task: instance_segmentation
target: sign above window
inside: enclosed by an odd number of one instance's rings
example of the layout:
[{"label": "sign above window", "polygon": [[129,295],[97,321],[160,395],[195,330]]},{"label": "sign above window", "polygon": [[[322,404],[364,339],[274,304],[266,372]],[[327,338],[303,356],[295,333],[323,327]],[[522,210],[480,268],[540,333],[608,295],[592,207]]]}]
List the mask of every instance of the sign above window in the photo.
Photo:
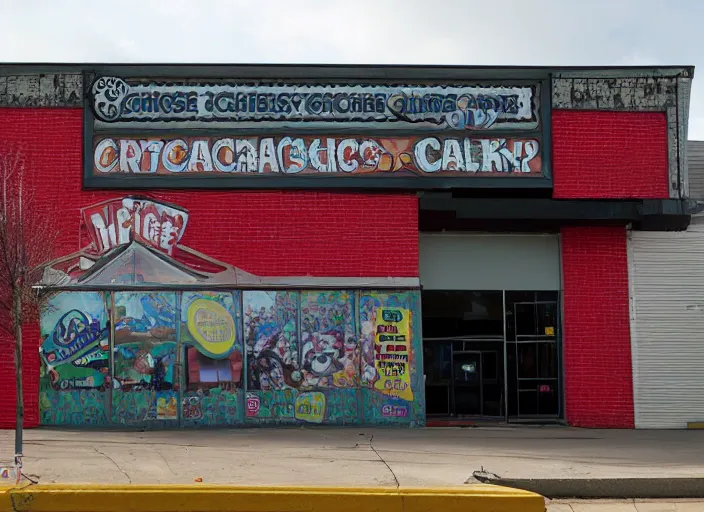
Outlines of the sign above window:
[{"label": "sign above window", "polygon": [[95,253],[102,255],[116,247],[136,240],[168,254],[172,253],[174,247],[182,237],[188,220],[188,211],[177,206],[139,197],[126,197],[127,198],[108,200],[82,209],[83,222],[86,227]]},{"label": "sign above window", "polygon": [[395,130],[535,130],[539,124],[538,107],[539,85],[518,86],[510,85],[416,85],[261,84],[129,82],[117,77],[100,77],[91,86],[91,105],[98,123],[156,123],[167,122],[171,125],[196,126],[206,123],[212,127],[255,127],[263,124],[284,126],[288,128],[322,126],[330,128],[365,127]]}]

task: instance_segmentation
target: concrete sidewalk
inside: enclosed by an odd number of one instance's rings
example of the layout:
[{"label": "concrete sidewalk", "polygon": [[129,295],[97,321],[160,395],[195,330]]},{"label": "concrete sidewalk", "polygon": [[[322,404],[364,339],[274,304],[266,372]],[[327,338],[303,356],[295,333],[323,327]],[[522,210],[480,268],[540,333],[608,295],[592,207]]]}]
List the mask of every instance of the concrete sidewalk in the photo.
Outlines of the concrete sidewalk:
[{"label": "concrete sidewalk", "polygon": [[[350,427],[346,428],[325,428],[150,431],[146,432],[37,429],[25,432],[25,473],[44,484],[55,483],[152,484],[170,483],[187,484],[202,481],[209,484],[258,485],[386,486],[452,486],[475,482],[473,475],[476,471],[491,472],[506,480],[552,481],[640,479],[650,489],[653,482],[668,482],[679,479],[692,484],[704,496],[704,431],[630,431],[573,429],[560,427],[544,427],[453,429],[373,429]],[[13,432],[4,430],[0,434],[0,458],[11,459]]]}]

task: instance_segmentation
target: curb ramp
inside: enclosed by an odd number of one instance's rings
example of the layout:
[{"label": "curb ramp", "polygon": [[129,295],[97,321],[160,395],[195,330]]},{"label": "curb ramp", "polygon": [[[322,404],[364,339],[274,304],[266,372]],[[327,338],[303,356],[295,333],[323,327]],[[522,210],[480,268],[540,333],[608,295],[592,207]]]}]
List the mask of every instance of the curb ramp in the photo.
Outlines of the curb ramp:
[{"label": "curb ramp", "polygon": [[220,512],[479,512],[545,512],[545,502],[543,497],[532,492],[491,485],[468,485],[461,487],[436,488],[345,488],[303,487],[256,487],[197,485],[38,485],[0,489],[0,512]]}]

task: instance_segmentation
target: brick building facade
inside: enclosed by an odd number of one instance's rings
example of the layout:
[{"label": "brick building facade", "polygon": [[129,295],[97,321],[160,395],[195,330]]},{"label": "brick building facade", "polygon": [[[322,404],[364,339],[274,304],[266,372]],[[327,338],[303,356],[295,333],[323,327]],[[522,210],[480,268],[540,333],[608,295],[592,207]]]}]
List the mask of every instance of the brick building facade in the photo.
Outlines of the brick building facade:
[{"label": "brick building facade", "polygon": [[[66,315],[25,327],[26,424],[149,424],[172,427],[270,423],[389,424],[418,426],[459,421],[560,421],[583,427],[630,428],[634,426],[626,230],[686,229],[690,214],[685,154],[690,68],[546,69],[490,68],[159,66],[5,66],[0,73],[0,151],[21,150],[26,162],[26,178],[35,192],[37,214],[54,219],[60,232],[59,244],[47,258],[65,280],[42,283],[46,299],[72,310],[72,299],[101,311],[81,318],[99,324],[89,349],[66,340],[66,328],[78,325]],[[487,89],[464,94],[475,100],[502,85],[533,91],[525,123],[505,104],[474,104],[475,124],[440,128],[417,112],[393,120],[344,117],[317,122],[312,115],[282,123],[281,112],[253,121],[231,115],[220,120],[135,118],[102,119],[95,89],[100,77],[118,77],[128,89],[186,84],[211,85],[265,87],[369,87],[405,84],[398,94],[435,85]],[[308,149],[315,139],[305,139],[308,170],[295,174],[261,166],[254,176],[217,172],[209,156],[170,176],[165,155],[159,163],[147,141],[160,139],[159,151],[178,138],[191,156],[204,136],[239,155],[239,136],[262,144],[257,158],[266,159],[264,137],[272,135],[281,167],[297,160],[280,137],[336,136],[337,151]],[[161,212],[187,212],[176,246],[168,249],[132,233],[126,242],[105,227],[106,250],[100,250],[100,226],[88,226],[92,206],[136,196]],[[229,352],[208,350],[213,325],[200,332],[186,316],[205,297],[233,317]],[[165,356],[136,345],[160,323],[149,315],[142,289],[170,304],[175,334],[153,344],[174,343]],[[3,337],[0,360],[0,428],[14,425],[14,375],[10,340]],[[455,151],[508,140],[508,151],[485,171],[470,173],[470,154]],[[144,258],[142,281],[100,281],[136,242],[133,255]],[[357,175],[344,167],[367,166],[370,156],[353,160],[340,146],[356,149],[378,136],[402,138],[382,140],[373,172]],[[393,332],[406,345],[385,390],[382,332]],[[394,154],[409,134],[439,139],[423,152]],[[90,361],[81,377],[61,375],[74,350]],[[132,166],[129,139],[145,141],[137,166],[159,165],[144,175]],[[263,316],[251,311],[271,299],[272,342],[265,337]],[[327,308],[341,315],[333,327],[312,326]],[[201,356],[201,382],[190,382],[185,364]],[[443,138],[465,132],[473,140],[450,147]],[[385,150],[398,163],[384,175],[379,171]],[[98,166],[103,155],[114,168],[126,165],[128,172],[104,172]],[[492,261],[504,266],[505,276],[483,275]],[[115,155],[97,152],[102,140],[115,140]],[[476,120],[487,113],[505,124],[497,127]],[[289,325],[279,317],[290,299],[293,316]],[[555,281],[536,282],[543,268]],[[427,259],[434,250],[451,264]],[[342,168],[329,173],[331,154]],[[539,156],[540,167],[521,164]],[[271,361],[281,364],[281,383]],[[135,336],[122,345],[121,332]],[[454,265],[465,270],[446,276]],[[341,141],[352,133],[358,142]],[[140,356],[150,362],[140,370]],[[217,364],[232,361],[227,371]],[[499,169],[508,158],[510,169]]]}]

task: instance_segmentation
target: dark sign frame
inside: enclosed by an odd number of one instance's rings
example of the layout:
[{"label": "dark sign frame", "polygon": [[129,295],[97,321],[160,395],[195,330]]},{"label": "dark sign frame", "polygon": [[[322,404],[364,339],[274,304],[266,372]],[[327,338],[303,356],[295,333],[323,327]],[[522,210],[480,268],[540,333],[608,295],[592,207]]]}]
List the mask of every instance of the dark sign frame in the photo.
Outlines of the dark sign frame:
[{"label": "dark sign frame", "polygon": [[[318,128],[306,127],[304,123],[284,129],[266,122],[255,128],[219,128],[211,123],[206,127],[145,129],[142,122],[130,123],[129,127],[109,128],[105,122],[97,129],[90,91],[97,76],[122,76],[125,70],[100,68],[99,75],[88,72],[84,74],[84,114],[83,187],[88,189],[137,190],[164,189],[231,189],[254,190],[288,189],[389,190],[504,189],[552,189],[551,160],[551,81],[548,73],[531,71],[528,77],[516,72],[515,79],[504,76],[494,80],[485,76],[467,77],[467,70],[475,74],[482,70],[463,68],[436,68],[431,81],[423,80],[428,85],[446,84],[476,86],[515,86],[540,84],[538,130],[513,129],[447,131],[408,129],[391,130],[387,129],[350,127],[331,127],[323,132]],[[349,175],[342,173],[322,175],[273,175],[205,173],[186,175],[151,175],[117,174],[93,175],[93,136],[124,137],[143,135],[147,132],[154,137],[192,136],[197,137],[220,136],[279,136],[283,134],[294,136],[322,135],[339,136],[350,135],[387,138],[404,137],[454,136],[460,138],[532,138],[539,142],[543,173],[539,176],[503,175],[431,176]],[[356,73],[343,81],[336,74],[338,67],[316,67],[317,72],[307,80],[300,75],[307,67],[272,66],[263,68],[279,78],[277,82],[308,81],[312,84],[338,83],[384,84],[410,82],[419,83],[424,68],[403,68],[403,76],[383,79],[378,72],[381,68],[373,67],[343,68]],[[169,67],[170,73],[149,73],[149,67],[139,69],[142,73],[131,73],[128,78],[178,82],[185,79],[176,73],[185,71],[177,66]],[[261,66],[241,69],[236,79],[223,73],[211,77],[235,82],[271,79],[271,76],[263,76]],[[199,76],[198,81],[207,82],[207,77]]]}]

